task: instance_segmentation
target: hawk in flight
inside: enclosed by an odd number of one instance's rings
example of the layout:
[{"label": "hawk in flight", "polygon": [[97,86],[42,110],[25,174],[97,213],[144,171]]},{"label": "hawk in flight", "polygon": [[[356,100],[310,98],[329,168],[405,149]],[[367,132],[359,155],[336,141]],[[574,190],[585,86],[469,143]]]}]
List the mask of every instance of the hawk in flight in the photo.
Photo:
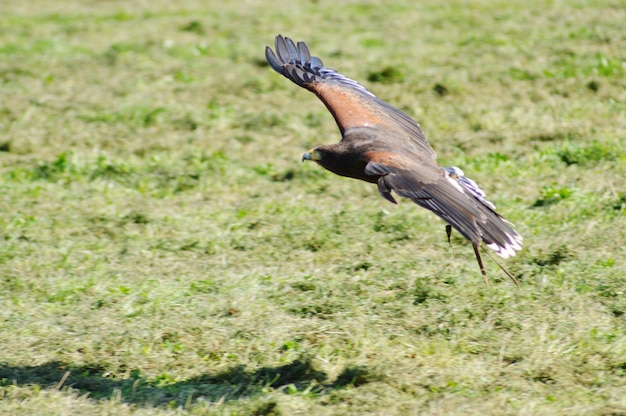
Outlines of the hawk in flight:
[{"label": "hawk in flight", "polygon": [[[311,55],[307,45],[303,42],[295,43],[292,39],[278,35],[275,40],[275,51],[267,46],[265,50],[266,59],[273,69],[296,84],[312,92],[324,103],[335,119],[342,136],[340,143],[315,147],[303,155],[302,160],[311,160],[335,174],[377,184],[380,195],[392,203],[397,203],[392,193],[410,199],[417,204],[433,212],[449,224],[446,228],[449,236],[452,227],[471,242],[483,277],[488,286],[487,277],[479,252],[481,242],[505,259],[513,255],[521,249],[522,239],[513,226],[495,211],[495,206],[487,200],[484,192],[457,167],[440,167],[435,160],[436,156],[419,125],[404,113],[378,98],[360,84],[330,68],[325,67],[319,58]],[[496,262],[516,285],[516,279]]]}]

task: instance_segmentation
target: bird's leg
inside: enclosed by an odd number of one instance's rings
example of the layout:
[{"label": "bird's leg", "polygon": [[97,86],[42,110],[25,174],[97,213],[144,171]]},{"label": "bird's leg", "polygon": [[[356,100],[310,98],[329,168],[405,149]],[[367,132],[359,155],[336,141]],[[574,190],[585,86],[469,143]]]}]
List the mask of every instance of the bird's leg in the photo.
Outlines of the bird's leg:
[{"label": "bird's leg", "polygon": [[477,243],[472,242],[472,244],[475,254],[477,260],[482,274],[487,287],[489,288],[490,287],[486,272],[479,252],[479,247]]},{"label": "bird's leg", "polygon": [[446,226],[446,232],[448,240],[448,242],[452,252],[450,262],[452,262],[455,258],[455,252],[454,248],[451,243],[451,238],[452,226],[448,224]]},{"label": "bird's leg", "polygon": [[520,285],[516,278],[507,270],[488,252],[488,253],[491,258],[500,268],[513,282],[519,289],[520,287]]}]

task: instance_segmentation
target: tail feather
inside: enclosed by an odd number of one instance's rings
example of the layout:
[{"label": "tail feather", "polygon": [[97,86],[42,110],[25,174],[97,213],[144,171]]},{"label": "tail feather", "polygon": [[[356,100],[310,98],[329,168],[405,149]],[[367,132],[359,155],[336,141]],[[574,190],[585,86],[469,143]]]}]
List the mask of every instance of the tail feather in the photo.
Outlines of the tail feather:
[{"label": "tail feather", "polygon": [[[486,200],[484,192],[473,181],[460,175],[458,167],[457,175],[452,177],[445,168],[445,175],[437,177],[434,181],[426,181],[423,176],[419,176],[420,170],[400,170],[381,176],[378,181],[379,192],[383,195],[393,189],[398,195],[411,199],[420,206],[430,210],[447,222],[471,242],[476,245],[483,243],[503,258],[514,256],[516,252],[521,249],[522,238],[512,225],[493,209],[494,205]],[[383,170],[378,171],[382,174]]]},{"label": "tail feather", "polygon": [[472,197],[482,205],[486,209],[482,209],[486,221],[480,226],[481,230],[481,239],[488,247],[504,258],[514,256],[516,251],[521,250],[523,238],[515,230],[512,225],[495,211],[495,205],[486,199],[486,193],[471,179],[466,177],[461,169],[457,167],[443,167],[450,178],[456,180],[461,187],[463,191]]}]

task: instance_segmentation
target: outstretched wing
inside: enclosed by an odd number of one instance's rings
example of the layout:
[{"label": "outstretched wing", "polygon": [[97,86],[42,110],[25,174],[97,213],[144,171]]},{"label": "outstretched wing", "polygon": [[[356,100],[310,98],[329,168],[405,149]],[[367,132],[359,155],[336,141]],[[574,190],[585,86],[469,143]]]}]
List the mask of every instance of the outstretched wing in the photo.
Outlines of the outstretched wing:
[{"label": "outstretched wing", "polygon": [[369,175],[378,176],[378,188],[381,195],[395,204],[395,200],[391,194],[392,190],[401,196],[411,199],[417,204],[433,212],[451,225],[476,246],[482,241],[504,258],[515,255],[516,251],[521,249],[522,238],[508,221],[495,212],[493,204],[486,200],[484,193],[471,179],[465,178],[459,168],[441,168],[434,163],[427,163],[423,160],[418,164],[414,159],[395,153],[375,151],[366,153],[369,162],[364,171]]},{"label": "outstretched wing", "polygon": [[278,35],[275,40],[276,54],[270,47],[266,47],[265,53],[267,61],[273,69],[298,85],[316,94],[331,112],[337,123],[343,136],[349,128],[369,126],[379,131],[384,137],[384,132],[388,131],[392,137],[402,137],[405,141],[400,145],[426,155],[433,159],[437,156],[426,139],[420,126],[408,116],[384,101],[380,100],[363,86],[332,69],[324,67],[320,59],[311,55],[307,45],[303,42],[294,43],[290,38]]}]

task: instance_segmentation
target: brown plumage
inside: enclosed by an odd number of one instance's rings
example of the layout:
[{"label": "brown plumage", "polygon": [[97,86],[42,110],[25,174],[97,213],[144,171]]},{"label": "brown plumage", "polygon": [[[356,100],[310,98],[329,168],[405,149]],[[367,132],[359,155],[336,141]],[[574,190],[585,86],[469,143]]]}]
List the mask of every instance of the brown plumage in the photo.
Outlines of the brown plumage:
[{"label": "brown plumage", "polygon": [[[392,191],[433,212],[447,222],[472,243],[483,277],[487,280],[478,249],[481,241],[503,258],[515,255],[516,251],[521,249],[522,238],[506,220],[495,212],[495,206],[485,198],[485,193],[457,167],[440,167],[435,161],[436,156],[419,125],[404,113],[376,97],[363,86],[332,69],[324,67],[320,59],[311,55],[305,42],[295,43],[289,38],[278,35],[275,40],[276,53],[268,46],[265,51],[267,61],[275,71],[318,96],[332,114],[340,129],[342,140],[336,144],[318,146],[303,155],[303,160],[312,160],[333,173],[377,184],[380,195],[392,203],[397,203],[393,196]],[[503,268],[509,277],[517,284],[515,278]]]}]

